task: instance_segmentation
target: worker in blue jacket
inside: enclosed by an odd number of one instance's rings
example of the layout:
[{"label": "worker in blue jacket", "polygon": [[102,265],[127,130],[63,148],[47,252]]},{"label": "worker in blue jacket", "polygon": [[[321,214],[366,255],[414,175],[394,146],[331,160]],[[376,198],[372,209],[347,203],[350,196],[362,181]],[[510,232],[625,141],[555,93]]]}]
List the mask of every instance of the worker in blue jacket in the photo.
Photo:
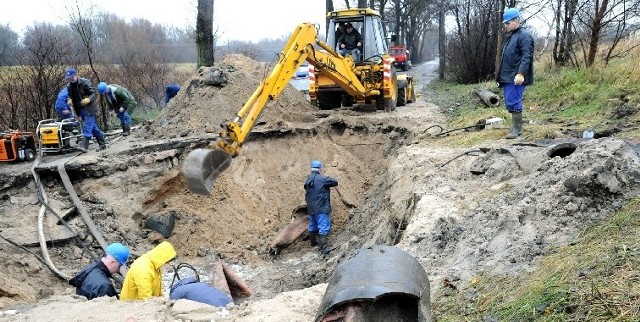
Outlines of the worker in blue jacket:
[{"label": "worker in blue jacket", "polygon": [[124,266],[129,257],[129,249],[121,243],[112,243],[106,249],[106,254],[100,259],[93,262],[81,270],[79,273],[69,280],[69,284],[76,287],[76,294],[84,296],[89,300],[103,296],[117,297],[118,295],[110,279],[114,273],[118,271],[123,264]]},{"label": "worker in blue jacket", "polygon": [[223,307],[230,303],[233,304],[233,301],[231,297],[222,291],[214,287],[210,283],[202,282],[198,282],[194,277],[188,277],[180,280],[171,287],[170,292],[170,300],[186,299],[219,307]]},{"label": "worker in blue jacket", "polygon": [[521,135],[522,129],[522,115],[523,107],[522,103],[525,90],[527,85],[533,84],[533,67],[534,41],[532,36],[526,29],[521,26],[521,19],[519,10],[515,8],[507,8],[503,14],[503,20],[504,30],[507,34],[504,44],[500,65],[495,77],[499,87],[503,88],[505,106],[507,110],[512,116],[512,127],[506,139],[514,139]]},{"label": "worker in blue jacket", "polygon": [[317,243],[322,254],[324,255],[328,254],[327,241],[327,236],[330,232],[331,228],[331,221],[330,216],[331,212],[330,197],[330,188],[338,185],[338,181],[331,177],[322,174],[323,166],[322,162],[314,159],[311,163],[311,172],[308,176],[304,184],[306,202],[309,219],[308,229],[310,236],[311,245],[313,246]]},{"label": "worker in blue jacket", "polygon": [[175,97],[180,90],[181,89],[180,85],[176,84],[169,84],[165,86],[164,105],[165,103],[165,107],[173,97]]}]

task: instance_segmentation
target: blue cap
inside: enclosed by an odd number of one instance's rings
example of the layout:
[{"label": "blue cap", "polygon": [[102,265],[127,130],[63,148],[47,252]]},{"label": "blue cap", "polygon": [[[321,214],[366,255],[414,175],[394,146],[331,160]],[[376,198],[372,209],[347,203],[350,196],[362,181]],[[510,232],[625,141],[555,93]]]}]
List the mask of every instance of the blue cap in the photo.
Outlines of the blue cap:
[{"label": "blue cap", "polygon": [[77,70],[71,67],[70,67],[66,69],[65,74],[65,78],[66,80],[70,80],[71,78],[77,74]]},{"label": "blue cap", "polygon": [[106,90],[107,86],[107,83],[105,82],[100,82],[97,87],[98,90],[100,94],[104,94]]},{"label": "blue cap", "polygon": [[311,168],[317,169],[321,169],[323,166],[322,162],[318,160],[313,160],[311,163]]},{"label": "blue cap", "polygon": [[116,259],[121,265],[124,265],[127,261],[129,257],[129,250],[127,247],[120,243],[111,243],[106,249],[106,253],[110,255]]},{"label": "blue cap", "polygon": [[514,8],[508,8],[504,11],[503,16],[503,23],[506,23],[520,16],[518,9]]}]

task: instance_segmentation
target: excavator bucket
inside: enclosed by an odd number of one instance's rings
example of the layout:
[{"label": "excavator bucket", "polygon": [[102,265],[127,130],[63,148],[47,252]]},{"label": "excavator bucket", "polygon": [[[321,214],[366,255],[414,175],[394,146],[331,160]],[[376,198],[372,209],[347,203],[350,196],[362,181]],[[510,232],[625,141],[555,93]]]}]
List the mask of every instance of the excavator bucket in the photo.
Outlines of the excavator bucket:
[{"label": "excavator bucket", "polygon": [[182,172],[186,180],[188,189],[193,193],[204,195],[211,194],[214,182],[221,172],[225,170],[229,165],[232,157],[224,151],[219,149],[195,149],[188,154],[183,165]]}]

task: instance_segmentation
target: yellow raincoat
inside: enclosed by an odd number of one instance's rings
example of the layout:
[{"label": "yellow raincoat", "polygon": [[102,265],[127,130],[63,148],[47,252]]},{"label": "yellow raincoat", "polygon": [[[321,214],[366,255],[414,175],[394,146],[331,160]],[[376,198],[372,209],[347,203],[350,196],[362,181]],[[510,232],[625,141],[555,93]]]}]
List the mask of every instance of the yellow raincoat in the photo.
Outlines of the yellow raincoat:
[{"label": "yellow raincoat", "polygon": [[121,300],[141,300],[156,296],[162,296],[162,283],[161,272],[162,266],[177,256],[173,246],[169,242],[164,241],[148,252],[144,254],[134,261],[130,267],[125,277],[120,297]]}]

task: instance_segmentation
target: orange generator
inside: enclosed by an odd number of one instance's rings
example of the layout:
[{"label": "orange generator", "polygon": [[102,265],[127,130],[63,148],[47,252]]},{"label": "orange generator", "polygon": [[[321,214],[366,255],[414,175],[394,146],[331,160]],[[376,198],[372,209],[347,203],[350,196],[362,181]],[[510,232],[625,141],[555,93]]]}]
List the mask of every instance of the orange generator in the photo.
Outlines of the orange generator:
[{"label": "orange generator", "polygon": [[36,156],[36,144],[34,132],[10,131],[12,132],[0,133],[0,161],[5,162],[20,160],[24,160],[33,161]]}]

